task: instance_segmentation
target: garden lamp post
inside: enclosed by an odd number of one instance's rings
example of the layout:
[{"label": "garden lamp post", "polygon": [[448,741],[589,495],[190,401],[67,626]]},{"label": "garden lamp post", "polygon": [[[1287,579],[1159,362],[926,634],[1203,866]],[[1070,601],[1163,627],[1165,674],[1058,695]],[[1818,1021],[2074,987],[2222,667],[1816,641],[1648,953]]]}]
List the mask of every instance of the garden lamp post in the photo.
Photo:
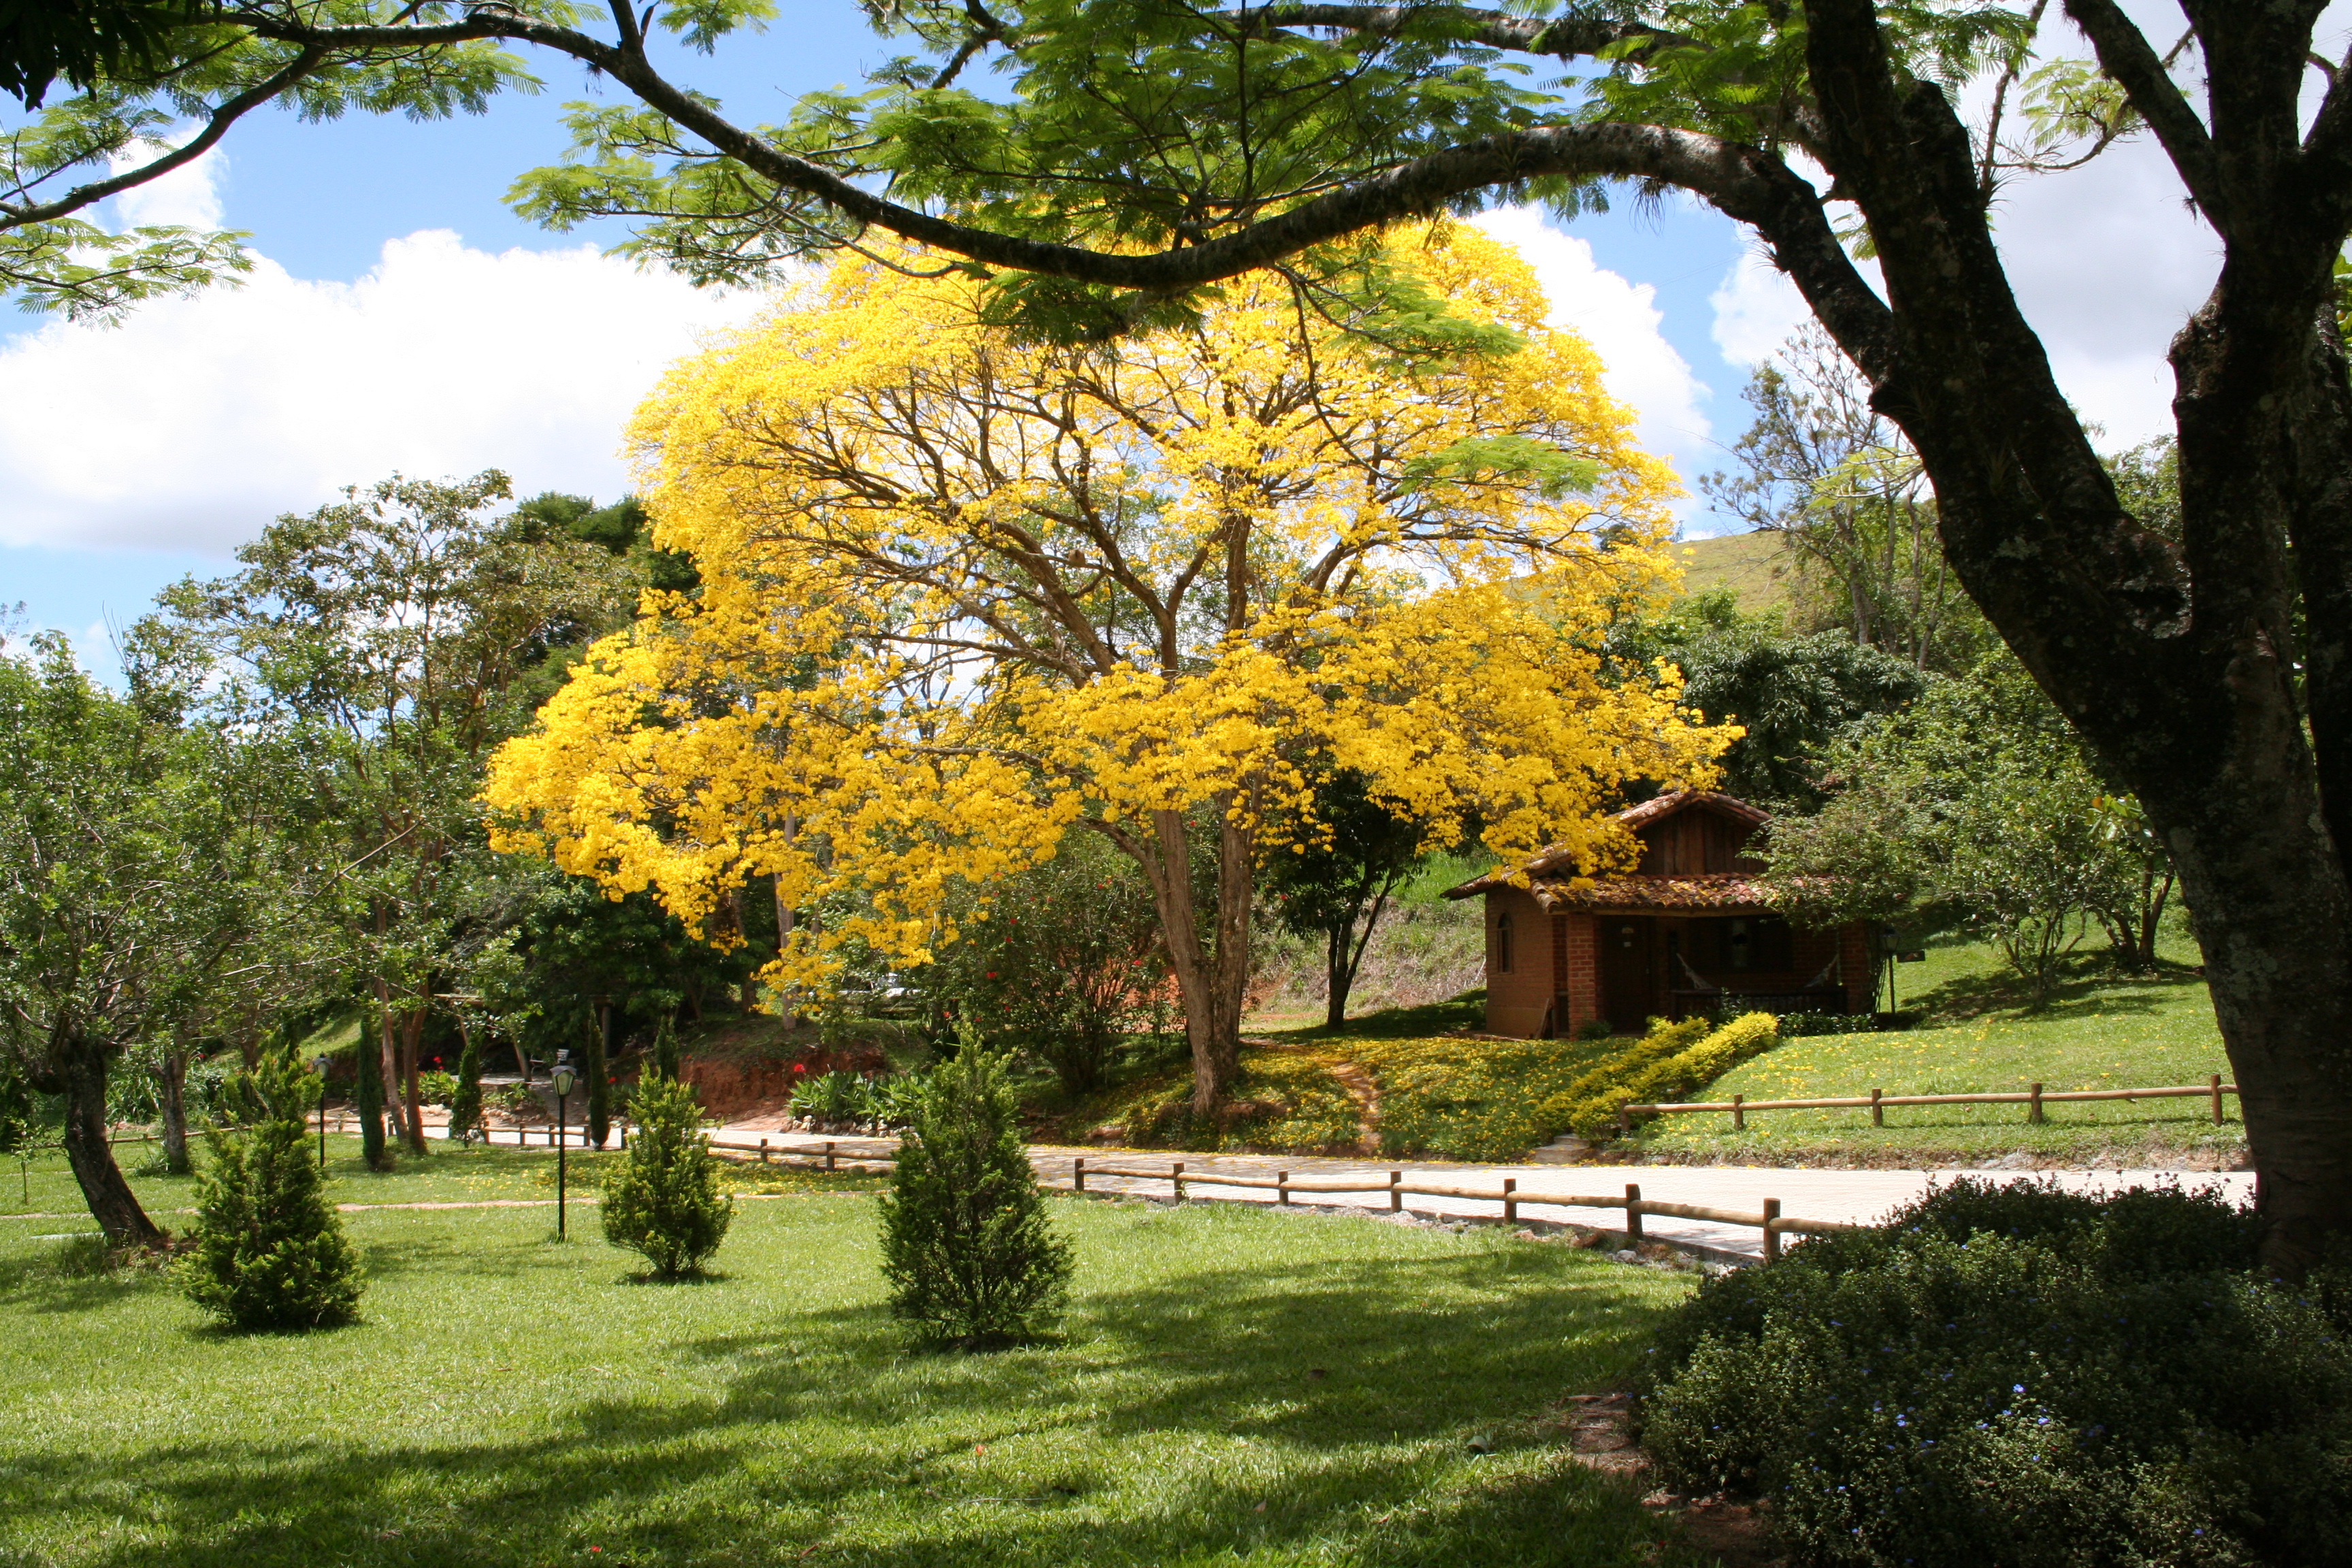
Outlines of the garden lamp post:
[{"label": "garden lamp post", "polygon": [[559,1241],[566,1238],[566,1185],[568,1153],[568,1141],[565,1117],[568,1096],[576,1080],[574,1070],[568,1062],[560,1059],[551,1075],[551,1081],[558,1099],[559,1195]]},{"label": "garden lamp post", "polygon": [[323,1052],[314,1058],[312,1065],[321,1079],[318,1143],[318,1161],[320,1170],[323,1173],[326,1168],[326,1129],[328,1097],[327,1074],[331,1059]]}]

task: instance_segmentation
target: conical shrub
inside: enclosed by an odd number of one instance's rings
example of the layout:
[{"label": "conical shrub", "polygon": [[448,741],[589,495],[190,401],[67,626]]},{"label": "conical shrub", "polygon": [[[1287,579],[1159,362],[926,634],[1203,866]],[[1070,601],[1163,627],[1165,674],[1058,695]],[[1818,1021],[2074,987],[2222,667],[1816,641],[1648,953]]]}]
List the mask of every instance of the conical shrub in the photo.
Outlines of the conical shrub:
[{"label": "conical shrub", "polygon": [[956,1057],[930,1073],[898,1153],[893,1185],[882,1203],[883,1268],[895,1314],[912,1322],[926,1342],[972,1350],[1032,1340],[1048,1327],[1065,1301],[1072,1264],[1071,1248],[1053,1232],[1020,1132],[1015,1095],[1002,1055],[990,1052],[966,1027]]},{"label": "conical shrub", "polygon": [[618,1173],[604,1188],[602,1212],[605,1237],[611,1244],[640,1252],[660,1278],[674,1279],[697,1273],[719,1247],[732,1219],[732,1202],[719,1191],[717,1166],[702,1133],[699,1100],[690,1087],[650,1070],[643,1077],[631,1100],[637,1126]]},{"label": "conical shrub", "polygon": [[352,1320],[362,1287],[361,1269],[317,1165],[303,1110],[318,1097],[319,1079],[285,1055],[271,1054],[257,1068],[251,1082],[263,1121],[248,1134],[214,1136],[209,1164],[198,1174],[194,1248],[182,1266],[184,1289],[197,1305],[239,1330],[304,1330],[339,1325]]}]

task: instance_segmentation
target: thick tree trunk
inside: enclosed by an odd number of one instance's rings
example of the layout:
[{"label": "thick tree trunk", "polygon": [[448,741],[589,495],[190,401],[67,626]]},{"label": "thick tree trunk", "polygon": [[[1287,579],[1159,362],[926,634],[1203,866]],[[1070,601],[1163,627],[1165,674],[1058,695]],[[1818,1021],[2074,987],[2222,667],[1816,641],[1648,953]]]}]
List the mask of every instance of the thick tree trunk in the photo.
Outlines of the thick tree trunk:
[{"label": "thick tree trunk", "polygon": [[404,1138],[410,1153],[420,1157],[427,1152],[423,1123],[419,1061],[423,1032],[427,1016],[421,1008],[404,1020],[400,1032],[400,1079],[402,1090],[399,1105]]},{"label": "thick tree trunk", "polygon": [[163,1149],[165,1167],[172,1174],[186,1174],[190,1169],[185,1107],[185,1083],[187,1055],[184,1047],[174,1045],[163,1057],[162,1088]]},{"label": "thick tree trunk", "polygon": [[1252,881],[1252,847],[1248,837],[1220,810],[1218,892],[1214,934],[1203,940],[1199,905],[1192,889],[1187,826],[1182,813],[1166,810],[1151,814],[1152,837],[1147,841],[1119,840],[1142,866],[1152,885],[1162,933],[1182,1004],[1193,1065],[1193,1114],[1202,1120],[1215,1116],[1238,1069],[1241,1020],[1249,974],[1247,942]]},{"label": "thick tree trunk", "polygon": [[106,1118],[107,1078],[104,1053],[94,1046],[79,1042],[66,1047],[68,1058],[58,1076],[66,1103],[64,1142],[68,1162],[89,1209],[110,1246],[148,1247],[163,1244],[166,1235],[146,1215],[116,1163],[109,1142]]},{"label": "thick tree trunk", "polygon": [[1327,931],[1327,1002],[1326,1028],[1336,1030],[1343,1026],[1347,1019],[1347,1005],[1356,966],[1349,961],[1353,922],[1352,918],[1344,925],[1336,924]]},{"label": "thick tree trunk", "polygon": [[2199,26],[2212,116],[2200,123],[2118,12],[2088,4],[2067,7],[2149,116],[2225,250],[2215,291],[2173,343],[2183,541],[2177,549],[2129,517],[2013,298],[1987,221],[1968,132],[1939,89],[1890,71],[1874,8],[1863,0],[1808,0],[1808,50],[1823,126],[1823,162],[1865,213],[1885,279],[1887,309],[1874,310],[1801,222],[1775,237],[1776,253],[1874,386],[1874,405],[1912,437],[1937,491],[1945,551],[1962,585],[2053,699],[2137,796],[2170,852],[2203,953],[2217,1017],[2241,1092],[2270,1263],[2298,1271],[2352,1223],[2352,893],[2339,846],[2352,828],[2352,400],[2328,309],[2328,268],[2347,230],[2342,170],[2312,168],[2298,138],[2296,89],[2309,19],[2277,7]]}]

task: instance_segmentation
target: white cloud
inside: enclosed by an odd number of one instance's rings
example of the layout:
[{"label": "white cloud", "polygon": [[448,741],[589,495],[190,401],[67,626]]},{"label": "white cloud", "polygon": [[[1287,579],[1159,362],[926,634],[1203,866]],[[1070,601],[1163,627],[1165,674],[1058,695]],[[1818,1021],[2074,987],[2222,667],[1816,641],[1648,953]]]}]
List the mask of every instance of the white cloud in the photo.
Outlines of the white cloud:
[{"label": "white cloud", "polygon": [[1523,207],[1491,209],[1475,220],[1499,239],[1513,245],[1537,273],[1549,300],[1549,323],[1577,332],[1588,341],[1601,358],[1608,391],[1638,412],[1637,437],[1646,449],[1673,460],[1687,484],[1710,456],[1710,423],[1699,405],[1708,391],[1659,331],[1662,316],[1654,302],[1655,289],[1596,266],[1590,244],[1549,226],[1536,208]]},{"label": "white cloud", "polygon": [[[215,148],[184,165],[119,195],[111,200],[116,218],[122,228],[170,225],[211,230],[222,226],[224,208],[217,184],[226,169],[225,156]],[[169,148],[183,144],[194,128],[185,126],[163,142],[140,143],[112,159],[112,171],[117,174],[150,163]]]},{"label": "white cloud", "polygon": [[1748,247],[1709,299],[1715,313],[1711,334],[1727,362],[1752,367],[1770,358],[1812,315],[1793,283],[1774,266],[1759,247]]},{"label": "white cloud", "polygon": [[[2118,144],[2081,169],[2062,174],[2016,177],[2000,189],[1992,213],[1996,237],[2016,300],[2042,339],[2061,388],[2087,420],[2103,427],[2102,446],[2129,445],[2170,429],[2171,375],[2164,356],[2173,335],[2209,293],[2218,269],[2218,243],[2187,209],[2179,180],[2152,138]],[[1743,256],[1712,296],[1715,338],[1728,361],[1759,363],[1811,316],[1796,289],[1758,248]],[[1963,101],[1964,111],[1980,115],[1990,86],[1979,81]],[[2081,52],[2079,40],[2053,31],[2048,38],[2056,53]]]},{"label": "white cloud", "polygon": [[[138,546],[227,552],[280,512],[307,510],[394,470],[433,478],[504,468],[523,494],[552,487],[610,498],[627,483],[617,449],[625,419],[665,368],[710,329],[745,320],[757,300],[713,295],[586,248],[485,254],[442,230],[385,242],[378,267],[351,284],[297,279],[264,258],[243,288],[146,305],[119,329],[52,322],[0,345],[0,384],[18,390],[0,431],[0,470],[11,477],[0,504],[0,542],[71,546]],[[170,198],[195,211],[187,189]]]}]

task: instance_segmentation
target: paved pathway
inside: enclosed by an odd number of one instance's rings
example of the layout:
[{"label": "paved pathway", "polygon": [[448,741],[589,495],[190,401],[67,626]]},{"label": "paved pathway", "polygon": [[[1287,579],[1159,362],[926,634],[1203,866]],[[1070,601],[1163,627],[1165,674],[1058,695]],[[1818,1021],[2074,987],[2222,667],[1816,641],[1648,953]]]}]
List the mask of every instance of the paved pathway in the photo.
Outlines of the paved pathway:
[{"label": "paved pathway", "polygon": [[[1626,1184],[1638,1184],[1644,1199],[1755,1214],[1767,1197],[1780,1199],[1788,1217],[1870,1223],[1925,1193],[1932,1184],[1965,1175],[2002,1182],[2050,1178],[2073,1190],[2097,1190],[2173,1181],[2188,1187],[2217,1186],[2241,1202],[2252,1198],[2252,1174],[2131,1170],[1980,1171],[1977,1170],[1849,1170],[1739,1166],[1482,1164],[1392,1162],[1325,1156],[1228,1155],[1035,1145],[1030,1152],[1042,1176],[1066,1182],[1079,1157],[1089,1165],[1088,1190],[1167,1197],[1171,1190],[1166,1179],[1139,1181],[1095,1173],[1107,1166],[1163,1171],[1183,1161],[1187,1198],[1274,1203],[1273,1191],[1217,1185],[1215,1174],[1366,1174],[1384,1184],[1391,1169],[1429,1184],[1497,1186],[1502,1177],[1517,1178],[1521,1219],[1622,1231],[1622,1211],[1544,1204],[1539,1194],[1622,1197]],[[1763,1239],[1756,1228],[1645,1215],[1646,1236],[1733,1258],[1760,1258]],[[887,1157],[897,1146],[895,1138],[816,1135],[776,1131],[768,1129],[721,1130],[730,1143],[765,1137],[778,1153],[821,1154],[828,1142],[844,1163],[862,1154]],[[1419,1215],[1500,1218],[1497,1202],[1417,1194],[1405,1202]],[[1356,1194],[1293,1194],[1296,1205],[1385,1212],[1387,1194],[1370,1190]]]}]

